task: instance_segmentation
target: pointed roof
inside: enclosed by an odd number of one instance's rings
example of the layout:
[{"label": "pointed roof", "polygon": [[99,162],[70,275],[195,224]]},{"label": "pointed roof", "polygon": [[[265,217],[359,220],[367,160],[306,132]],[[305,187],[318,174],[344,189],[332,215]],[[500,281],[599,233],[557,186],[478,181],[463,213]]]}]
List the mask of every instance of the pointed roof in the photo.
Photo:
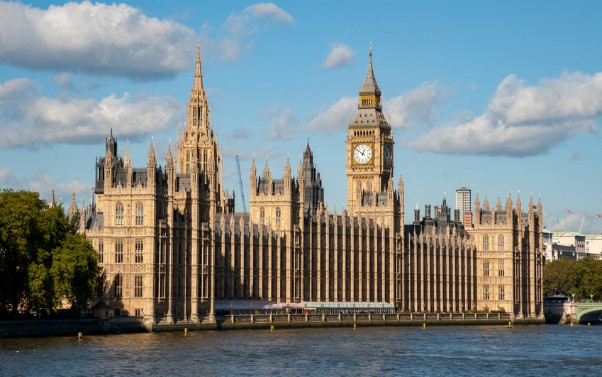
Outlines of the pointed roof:
[{"label": "pointed roof", "polygon": [[154,148],[154,143],[151,139],[150,149],[148,155],[147,166],[150,167],[156,167],[156,158]]},{"label": "pointed roof", "polygon": [[350,127],[378,127],[390,129],[390,127],[382,111],[381,99],[381,92],[376,81],[374,74],[372,62],[372,46],[370,46],[369,61],[368,67],[364,82],[359,91],[358,105],[358,109],[356,114],[349,124]]},{"label": "pointed roof", "polygon": [[129,152],[129,142],[126,142],[126,152],[124,158],[124,164],[127,166],[131,167],[131,156]]},{"label": "pointed roof", "polygon": [[[79,211],[76,201],[76,194],[74,190],[72,193],[72,199],[70,205],[70,206],[67,211],[67,215],[70,219],[71,218],[76,215]],[[83,204],[82,207],[83,209]]]},{"label": "pointed roof", "polygon": [[373,70],[372,57],[372,45],[370,42],[369,62],[367,71],[365,79],[363,84],[360,89],[360,93],[374,93],[380,95],[381,93],[377,83],[375,77]]},{"label": "pointed roof", "polygon": [[251,175],[254,177],[256,174],[256,168],[254,155],[252,159],[251,171]]},{"label": "pointed roof", "polygon": [[285,176],[290,177],[291,175],[291,168],[289,160],[289,159],[287,156],[284,172],[285,170]]},{"label": "pointed roof", "polygon": [[193,92],[203,91],[202,72],[201,66],[200,49],[200,44],[201,43],[197,42],[197,50],[196,65],[194,77],[194,81]]},{"label": "pointed roof", "polygon": [[268,160],[266,157],[266,159],[263,172],[264,178],[270,176],[270,170],[268,164]]}]

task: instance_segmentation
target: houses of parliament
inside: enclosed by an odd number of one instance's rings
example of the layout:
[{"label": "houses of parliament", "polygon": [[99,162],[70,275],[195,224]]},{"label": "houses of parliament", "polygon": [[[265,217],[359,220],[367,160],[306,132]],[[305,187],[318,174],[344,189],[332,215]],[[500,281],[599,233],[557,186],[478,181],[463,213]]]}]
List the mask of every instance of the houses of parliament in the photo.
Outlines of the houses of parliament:
[{"label": "houses of parliament", "polygon": [[445,199],[436,205],[414,210],[412,223],[404,224],[404,184],[402,178],[394,176],[394,134],[383,113],[380,90],[374,74],[370,49],[367,73],[359,92],[356,115],[349,120],[345,148],[347,187],[347,209],[340,212],[330,210],[324,202],[324,190],[310,145],[300,146],[304,156],[294,172],[288,160],[282,174],[276,177],[267,164],[258,170],[254,160],[249,175],[249,213],[236,212],[233,198],[222,185],[223,153],[212,128],[207,97],[203,85],[200,50],[197,45],[196,67],[187,109],[187,125],[178,135],[177,144],[169,147],[163,164],[159,164],[151,141],[145,167],[134,167],[127,147],[124,156],[118,155],[117,131],[107,136],[104,154],[96,160],[93,203],[79,209],[80,228],[96,249],[102,272],[98,298],[122,315],[139,316],[150,326],[159,323],[213,323],[220,307],[242,303],[297,305],[308,301],[333,305],[386,306],[400,312],[458,313],[479,310],[510,313],[516,318],[543,318],[542,269],[542,202],[522,207],[520,198],[498,199],[495,205],[475,199],[472,225],[465,227],[458,210],[449,209]]}]

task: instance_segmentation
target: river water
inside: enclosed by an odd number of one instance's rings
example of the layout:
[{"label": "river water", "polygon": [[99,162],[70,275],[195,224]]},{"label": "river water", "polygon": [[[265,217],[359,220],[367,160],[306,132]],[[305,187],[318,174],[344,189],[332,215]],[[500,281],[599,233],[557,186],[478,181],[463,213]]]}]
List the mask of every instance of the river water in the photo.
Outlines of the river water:
[{"label": "river water", "polygon": [[101,336],[84,336],[84,342],[78,342],[76,336],[27,339],[0,339],[0,376],[230,376],[234,375],[325,376],[333,375],[390,376],[483,376],[602,376],[602,326],[583,326],[539,325],[508,328],[502,326],[426,327],[356,328],[295,329],[216,331],[190,332],[186,338],[180,333],[154,333]]}]

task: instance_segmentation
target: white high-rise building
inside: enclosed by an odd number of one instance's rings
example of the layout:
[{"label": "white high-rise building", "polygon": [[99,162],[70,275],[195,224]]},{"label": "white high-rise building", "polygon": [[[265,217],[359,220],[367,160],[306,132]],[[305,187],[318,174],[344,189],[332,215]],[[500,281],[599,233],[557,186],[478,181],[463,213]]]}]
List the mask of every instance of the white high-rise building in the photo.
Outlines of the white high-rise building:
[{"label": "white high-rise building", "polygon": [[[466,228],[470,228],[472,225],[471,197],[471,190],[466,187],[462,187],[456,190],[456,209],[460,210],[460,218],[463,222]],[[468,216],[465,215],[468,214]]]}]

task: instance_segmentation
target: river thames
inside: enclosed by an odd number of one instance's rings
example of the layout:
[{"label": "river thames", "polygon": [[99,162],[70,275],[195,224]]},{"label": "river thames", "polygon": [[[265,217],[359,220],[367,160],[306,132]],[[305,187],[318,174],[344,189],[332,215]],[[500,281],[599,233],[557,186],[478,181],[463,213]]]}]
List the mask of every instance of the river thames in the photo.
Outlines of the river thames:
[{"label": "river thames", "polygon": [[0,339],[0,376],[189,376],[260,375],[321,376],[325,375],[444,376],[500,375],[541,376],[589,376],[602,375],[602,326],[583,326],[537,325],[508,328],[500,326],[435,327],[358,327],[356,331],[351,328],[298,329],[252,330],[191,332],[186,338],[182,333],[152,333],[103,336],[84,336],[84,342],[78,342],[76,336],[47,338]]}]

